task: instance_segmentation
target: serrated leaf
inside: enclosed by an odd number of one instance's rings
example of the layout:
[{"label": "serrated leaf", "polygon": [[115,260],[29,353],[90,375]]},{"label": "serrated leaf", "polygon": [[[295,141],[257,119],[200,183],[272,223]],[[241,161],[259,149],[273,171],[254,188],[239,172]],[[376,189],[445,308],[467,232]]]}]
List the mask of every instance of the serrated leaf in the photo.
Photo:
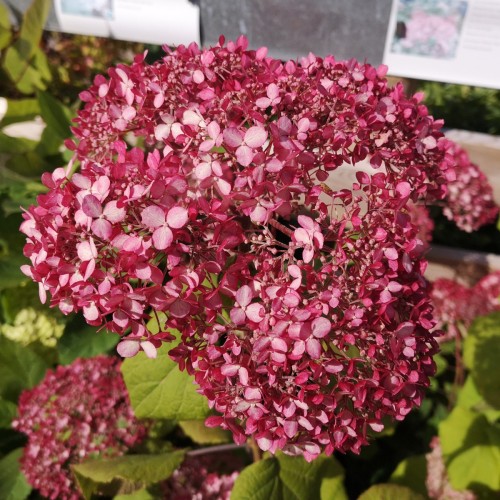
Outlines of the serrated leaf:
[{"label": "serrated leaf", "polygon": [[19,467],[19,460],[21,457],[23,450],[22,448],[18,448],[8,454],[0,460],[0,498],[3,500],[23,500],[28,497],[32,489],[30,485],[27,482]]},{"label": "serrated leaf", "polygon": [[45,373],[47,366],[42,358],[41,358],[31,350],[0,335],[0,397],[16,403],[21,390],[33,387],[41,381]]},{"label": "serrated leaf", "polygon": [[65,332],[58,342],[57,347],[59,354],[59,362],[64,365],[71,364],[76,358],[90,358],[100,354],[106,353],[115,347],[120,339],[118,335],[104,331],[97,332],[96,328],[89,326],[85,326],[79,329],[76,325],[77,319],[66,326]]},{"label": "serrated leaf", "polygon": [[196,388],[193,377],[179,369],[178,365],[168,356],[168,351],[176,344],[168,344],[161,347],[158,351],[158,357],[154,359],[147,358],[144,352],[140,352],[135,356],[124,361],[121,368],[135,414],[139,418],[156,418],[179,421],[184,420],[198,420],[207,417],[209,413],[207,401],[203,396],[196,392]]},{"label": "serrated leaf", "polygon": [[200,444],[216,444],[233,442],[232,441],[231,433],[218,427],[212,428],[206,427],[203,420],[191,420],[179,422],[179,425],[185,434],[194,442]]},{"label": "serrated leaf", "polygon": [[268,458],[257,462],[244,469],[236,480],[231,495],[231,500],[303,500],[316,499],[320,500],[335,499],[342,500],[347,499],[343,484],[343,469],[334,458],[321,456],[309,463],[302,457],[292,457],[279,453],[274,457]]},{"label": "serrated leaf", "polygon": [[0,122],[0,127],[4,127],[11,124],[23,122],[31,120],[40,114],[40,107],[37,99],[9,99],[7,102],[7,110]]},{"label": "serrated leaf", "polygon": [[461,407],[456,407],[450,414],[448,418],[439,425],[439,434],[443,455],[446,462],[448,475],[452,486],[456,489],[474,489],[479,485],[483,485],[494,490],[500,489],[500,429],[488,422],[484,415],[478,414]]},{"label": "serrated leaf", "polygon": [[414,491],[407,487],[393,484],[378,484],[371,487],[359,496],[358,500],[425,500],[424,496]]},{"label": "serrated leaf", "polygon": [[127,455],[111,459],[90,460],[71,467],[85,497],[89,498],[103,486],[116,482],[118,486],[123,482],[132,490],[137,490],[166,479],[178,468],[184,459],[185,450],[178,450],[173,452],[156,455]]},{"label": "serrated leaf", "polygon": [[39,91],[37,95],[38,100],[42,117],[48,127],[52,129],[62,139],[68,138],[71,134],[70,130],[72,114],[69,108],[49,94],[50,93]]},{"label": "serrated leaf", "polygon": [[464,343],[464,361],[470,370],[475,385],[479,393],[487,403],[497,409],[500,409],[500,363],[497,362],[500,358],[500,314],[498,312],[487,316],[476,319],[469,330],[468,335]]},{"label": "serrated leaf", "polygon": [[13,402],[0,398],[0,428],[10,428],[12,420],[14,419],[17,414],[17,406]]},{"label": "serrated leaf", "polygon": [[423,495],[427,495],[426,481],[427,475],[427,461],[425,455],[419,455],[415,456],[411,456],[399,463],[389,480],[391,484],[395,484],[409,488],[415,492]]}]

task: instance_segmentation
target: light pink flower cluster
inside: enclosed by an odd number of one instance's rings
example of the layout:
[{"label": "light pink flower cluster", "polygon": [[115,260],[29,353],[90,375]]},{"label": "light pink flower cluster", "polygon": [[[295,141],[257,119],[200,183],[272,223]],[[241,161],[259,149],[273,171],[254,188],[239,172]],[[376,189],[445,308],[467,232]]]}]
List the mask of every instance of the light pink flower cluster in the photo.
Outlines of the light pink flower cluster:
[{"label": "light pink flower cluster", "polygon": [[484,277],[471,287],[466,286],[454,280],[441,278],[432,283],[431,296],[434,307],[434,314],[438,322],[437,326],[444,329],[446,333],[437,340],[441,342],[451,340],[463,336],[465,330],[469,328],[475,318],[500,310],[500,272],[496,271]]},{"label": "light pink flower cluster", "polygon": [[[170,338],[169,328],[180,330],[182,341],[170,354],[193,375],[211,406],[222,415],[209,418],[208,424],[231,429],[237,443],[252,435],[263,450],[302,454],[310,461],[322,451],[360,451],[370,428],[379,432],[384,416],[402,419],[420,402],[434,370],[434,324],[422,258],[424,246],[408,213],[409,201],[444,199],[447,181],[455,179],[455,160],[440,130],[442,123],[429,116],[419,94],[406,98],[400,84],[390,89],[384,76],[387,68],[308,55],[299,62],[281,62],[267,57],[265,47],[251,52],[244,38],[201,51],[195,44],[170,52],[160,61],[148,66],[140,55],[130,67],[121,65],[96,78],[94,86],[80,95],[85,104],[76,121],[77,143],[68,142],[82,168],[71,177],[62,168],[43,178],[50,191],[26,212],[22,230],[29,239],[24,251],[32,263],[23,270],[40,284],[42,299],[49,290],[52,304],[66,313],[82,310],[88,322],[127,336],[117,348],[123,356],[132,356],[141,348],[154,357],[159,343]],[[342,165],[356,174],[351,189],[338,189],[334,172]],[[161,333],[149,333],[146,322],[157,315]],[[369,175],[358,164],[368,160],[375,173]]]},{"label": "light pink flower cluster", "polygon": [[426,455],[427,465],[427,470],[426,485],[429,498],[436,500],[474,500],[477,498],[475,494],[468,490],[455,490],[450,483],[443,458],[439,438],[435,436],[431,442],[431,452]]},{"label": "light pink flower cluster", "polygon": [[445,140],[447,154],[454,158],[455,165],[456,179],[449,183],[443,214],[450,220],[454,221],[460,229],[469,232],[475,231],[484,225],[493,222],[498,214],[498,207],[493,198],[493,190],[486,176],[470,159],[467,152],[456,143]]},{"label": "light pink flower cluster", "polygon": [[229,500],[235,482],[239,475],[239,471],[232,469],[234,464],[240,465],[237,457],[226,454],[219,457],[209,454],[204,456],[194,457],[188,457],[179,468],[175,470],[171,477],[161,485],[162,497],[166,500]]},{"label": "light pink flower cluster", "polygon": [[15,429],[27,435],[28,439],[21,460],[21,468],[29,483],[45,497],[52,499],[80,499],[81,495],[70,470],[70,465],[81,462],[89,458],[119,456],[144,439],[148,428],[135,419],[120,371],[120,361],[115,358],[99,356],[91,359],[80,359],[67,366],[59,366],[53,371],[49,370],[41,383],[33,389],[24,391],[19,398],[18,416],[12,424]]}]

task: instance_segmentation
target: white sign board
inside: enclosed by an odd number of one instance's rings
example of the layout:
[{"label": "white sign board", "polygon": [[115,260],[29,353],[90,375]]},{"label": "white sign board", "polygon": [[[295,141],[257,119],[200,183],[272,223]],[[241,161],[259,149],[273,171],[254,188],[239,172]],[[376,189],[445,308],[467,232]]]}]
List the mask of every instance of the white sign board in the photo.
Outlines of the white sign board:
[{"label": "white sign board", "polygon": [[55,0],[54,5],[57,18],[61,31],[79,34],[89,34],[104,37],[162,45],[163,44],[173,45],[188,44],[194,41],[200,44],[200,20],[199,7],[186,0]]},{"label": "white sign board", "polygon": [[495,88],[500,88],[500,0],[393,0],[392,8],[384,54],[384,62],[389,68],[389,74],[406,77]]}]

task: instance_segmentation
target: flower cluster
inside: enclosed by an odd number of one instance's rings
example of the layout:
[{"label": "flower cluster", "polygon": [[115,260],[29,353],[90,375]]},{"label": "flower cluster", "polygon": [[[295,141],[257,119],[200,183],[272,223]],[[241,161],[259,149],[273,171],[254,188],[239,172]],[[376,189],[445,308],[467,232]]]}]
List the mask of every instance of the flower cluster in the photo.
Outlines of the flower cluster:
[{"label": "flower cluster", "polygon": [[0,325],[0,333],[11,340],[26,345],[35,342],[39,342],[43,345],[49,347],[54,347],[58,339],[62,336],[65,326],[63,323],[58,322],[56,318],[52,315],[46,314],[30,306],[19,311],[16,315],[12,324],[4,324]]},{"label": "flower cluster", "polygon": [[[211,454],[197,457],[188,457],[179,468],[175,470],[171,477],[166,481],[161,484],[162,497],[166,500],[170,499],[181,500],[229,500],[235,482],[240,473],[231,465],[239,465],[243,468],[243,464],[239,464],[238,458],[227,454],[217,457]],[[232,468],[227,471],[228,465]]]},{"label": "flower cluster", "polygon": [[475,494],[468,490],[457,491],[450,484],[442,454],[439,438],[435,436],[431,442],[431,451],[426,455],[427,465],[427,470],[426,485],[429,498],[436,500],[474,500],[477,498]]},{"label": "flower cluster", "polygon": [[446,140],[446,153],[454,157],[456,179],[449,183],[443,214],[450,220],[454,221],[460,229],[469,232],[475,231],[485,224],[493,222],[498,214],[498,207],[493,198],[493,190],[486,177],[480,170],[478,166],[471,161],[466,151],[454,142]]},{"label": "flower cluster", "polygon": [[27,435],[28,441],[21,459],[21,468],[29,483],[47,498],[76,499],[81,498],[70,470],[70,465],[96,456],[111,457],[121,455],[145,437],[147,429],[134,418],[120,370],[120,360],[99,355],[89,359],[80,359],[67,366],[59,365],[55,371],[48,371],[43,381],[34,388],[23,392],[19,398],[18,417],[13,422],[13,428]]},{"label": "flower cluster", "polygon": [[[299,62],[280,62],[267,56],[266,49],[248,50],[245,37],[203,51],[195,45],[181,46],[150,66],[139,55],[132,65],[113,68],[80,96],[85,103],[73,129],[77,142],[68,141],[81,168],[74,176],[61,168],[43,178],[50,191],[26,212],[22,230],[28,237],[25,253],[32,263],[23,270],[39,284],[42,301],[49,290],[52,304],[66,313],[82,310],[87,321],[126,336],[117,349],[124,356],[132,356],[141,349],[154,358],[158,344],[171,338],[169,328],[180,330],[182,341],[170,355],[192,374],[212,407],[220,413],[206,422],[230,429],[238,443],[253,435],[261,449],[303,455],[310,461],[322,451],[359,451],[370,430],[381,431],[383,417],[404,418],[421,400],[434,368],[434,322],[424,274],[423,244],[409,215],[409,201],[444,199],[447,182],[455,178],[455,160],[440,130],[442,123],[431,118],[419,95],[405,97],[401,84],[390,89],[385,78],[386,68],[310,55]],[[340,168],[350,170],[354,179],[348,189],[339,188],[335,177]],[[156,314],[161,332],[149,333],[145,323]],[[369,162],[369,173],[359,165]]]},{"label": "flower cluster", "polygon": [[438,322],[438,327],[445,329],[446,334],[439,338],[440,342],[462,337],[466,329],[470,326],[476,317],[488,314],[500,310],[500,272],[496,271],[489,274],[481,279],[474,286],[469,287],[451,279],[441,278],[432,283],[431,296],[434,307],[434,314]]}]

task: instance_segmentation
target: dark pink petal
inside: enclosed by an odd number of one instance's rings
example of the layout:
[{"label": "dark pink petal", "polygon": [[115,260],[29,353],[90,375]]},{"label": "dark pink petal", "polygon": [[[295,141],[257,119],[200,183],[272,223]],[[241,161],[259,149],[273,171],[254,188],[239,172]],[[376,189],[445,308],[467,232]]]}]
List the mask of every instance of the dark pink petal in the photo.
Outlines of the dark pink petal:
[{"label": "dark pink petal", "polygon": [[188,212],[184,207],[176,206],[170,209],[167,214],[166,221],[169,227],[177,229],[183,227],[187,223],[188,219]]},{"label": "dark pink petal", "polygon": [[84,197],[82,204],[82,209],[85,214],[89,217],[95,218],[99,217],[102,213],[102,206],[99,200],[95,196],[90,194]]},{"label": "dark pink petal", "polygon": [[186,301],[180,299],[176,299],[169,307],[169,310],[172,315],[173,316],[177,318],[181,318],[185,317],[190,313],[191,307]]}]

